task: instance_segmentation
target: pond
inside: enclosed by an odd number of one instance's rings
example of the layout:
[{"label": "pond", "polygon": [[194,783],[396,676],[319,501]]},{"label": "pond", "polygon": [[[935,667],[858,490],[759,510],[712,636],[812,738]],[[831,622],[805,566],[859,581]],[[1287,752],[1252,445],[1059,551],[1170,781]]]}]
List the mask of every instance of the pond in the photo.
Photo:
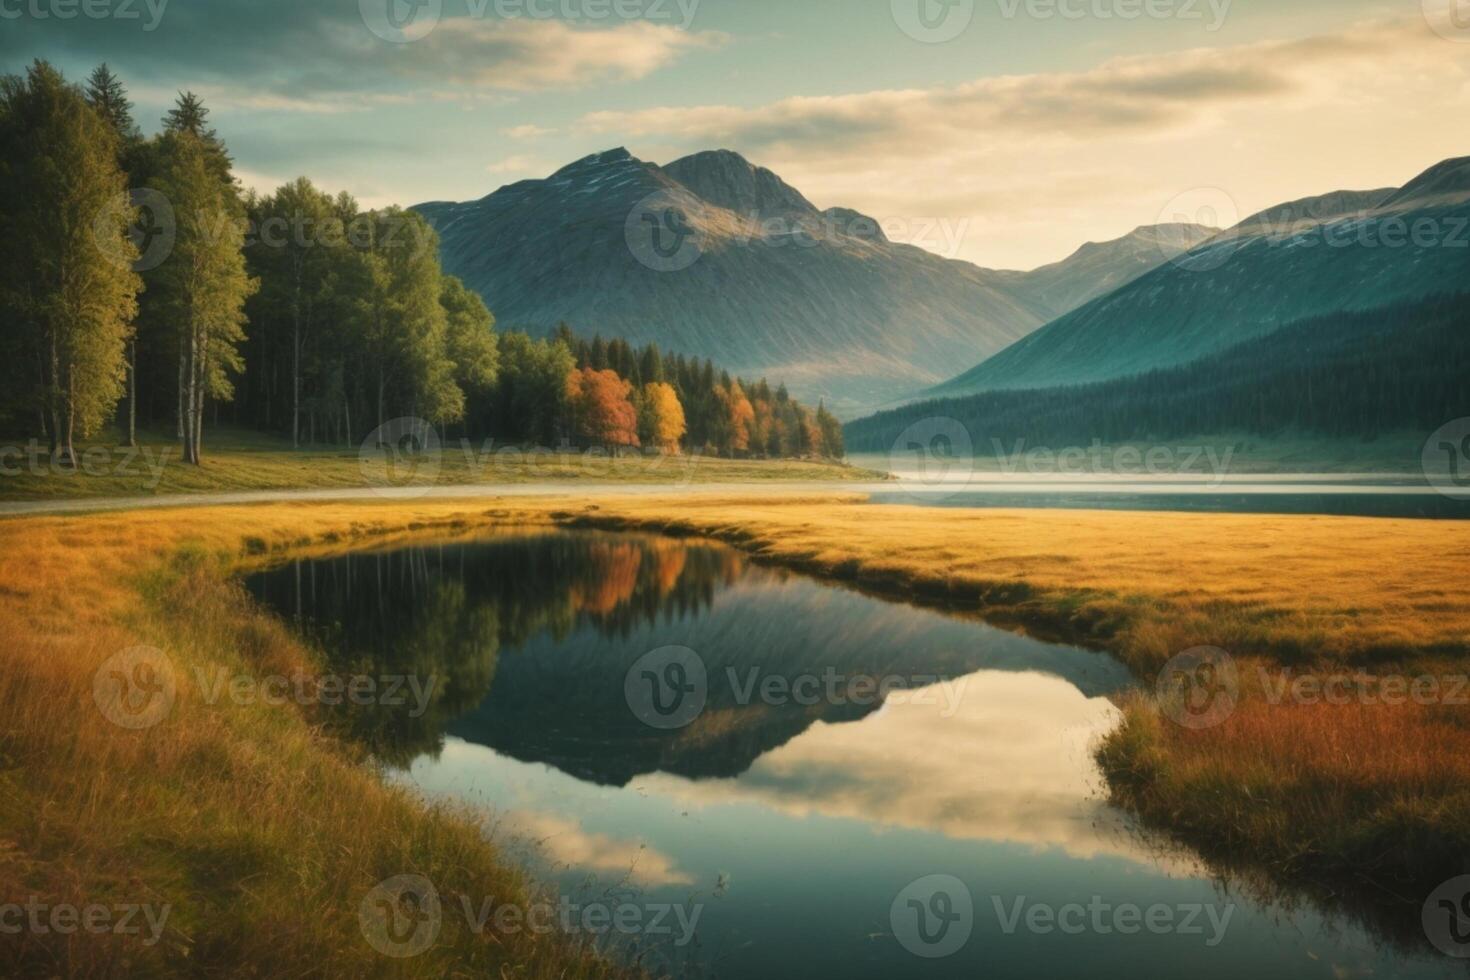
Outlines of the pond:
[{"label": "pond", "polygon": [[487,813],[487,831],[504,850],[560,891],[553,919],[659,971],[680,976],[844,978],[1061,976],[1234,978],[1464,975],[1448,961],[1394,949],[1363,928],[1308,906],[1284,908],[1212,879],[1192,856],[1140,832],[1107,803],[1091,749],[1119,718],[1113,699],[1132,683],[1126,670],[1107,655],[1005,632],[968,618],[887,601],[752,562],[723,544],[645,536],[547,530],[293,562],[248,577],[248,590],[321,646],[341,674],[409,678],[403,702],[344,707],[333,721],[427,798],[468,802]]}]

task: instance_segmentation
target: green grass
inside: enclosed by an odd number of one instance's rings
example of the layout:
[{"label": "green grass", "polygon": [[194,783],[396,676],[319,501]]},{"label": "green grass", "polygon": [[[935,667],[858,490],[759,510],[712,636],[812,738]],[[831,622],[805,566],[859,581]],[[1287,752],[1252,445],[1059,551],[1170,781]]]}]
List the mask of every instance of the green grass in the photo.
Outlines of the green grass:
[{"label": "green grass", "polygon": [[356,447],[314,447],[293,449],[287,440],[253,431],[229,428],[206,431],[203,463],[197,467],[184,463],[173,433],[161,431],[140,432],[136,450],[121,446],[115,434],[77,444],[78,469],[53,466],[43,447],[29,445],[29,437],[0,440],[0,500],[70,499],[216,492],[351,488],[399,483],[399,477],[416,484],[451,485],[520,484],[547,482],[641,483],[677,486],[690,483],[789,481],[851,481],[881,479],[883,475],[836,462],[817,460],[734,460],[695,456],[610,456],[605,453],[567,450],[533,452],[450,436],[445,440],[435,466],[410,475],[388,473],[380,459],[363,460]]}]

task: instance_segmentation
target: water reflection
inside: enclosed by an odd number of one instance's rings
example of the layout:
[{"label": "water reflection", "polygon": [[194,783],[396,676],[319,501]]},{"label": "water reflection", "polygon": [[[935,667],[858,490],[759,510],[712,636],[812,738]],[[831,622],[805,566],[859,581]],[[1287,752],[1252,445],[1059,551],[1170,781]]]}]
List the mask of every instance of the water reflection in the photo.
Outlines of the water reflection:
[{"label": "water reflection", "polygon": [[[624,535],[548,532],[295,562],[251,576],[247,586],[320,645],[341,673],[436,677],[427,710],[388,706],[342,709],[332,723],[366,744],[421,793],[478,805],[496,841],[562,887],[701,906],[699,944],[662,966],[680,975],[799,977],[1030,977],[1077,973],[1120,978],[1186,971],[1196,977],[1449,976],[1445,962],[1409,956],[1353,924],[1314,910],[1244,898],[1200,871],[1192,858],[1145,840],[1104,802],[1090,746],[1118,717],[1110,697],[1130,684],[1122,666],[1097,653],[1037,641],[936,612],[890,603],[747,562],[722,545]],[[1216,947],[1186,935],[1050,935],[1004,928],[991,903],[1084,903],[1094,896],[1115,904],[1191,903],[1235,910],[1228,933]],[[954,875],[975,898],[974,936],[950,958],[925,960],[906,951],[889,916],[896,896],[917,877]],[[703,710],[687,726],[663,730],[639,722],[624,693],[628,670],[651,650],[673,645],[697,651],[709,682]],[[769,695],[830,674],[843,680],[814,701]],[[852,697],[854,680],[907,680],[886,700]]]},{"label": "water reflection", "polygon": [[[438,752],[446,732],[522,760],[548,763],[579,778],[616,786],[655,770],[695,778],[729,778],[745,772],[756,759],[819,722],[861,720],[880,706],[876,697],[826,698],[827,678],[858,689],[862,680],[902,679],[910,686],[942,685],[985,668],[1051,672],[1091,698],[1111,693],[1129,683],[1122,666],[1091,652],[1049,645],[987,627],[883,603],[776,570],[752,566],[726,546],[653,537],[560,533],[303,561],[252,576],[245,582],[258,598],[291,617],[326,651],[336,672],[374,676],[409,674],[433,682],[430,709],[415,718],[413,706],[342,710],[339,725],[391,764],[405,765],[419,754]],[[696,650],[708,673],[705,709],[687,727],[666,731],[647,726],[630,711],[623,685],[633,663],[651,650],[674,643]],[[778,702],[762,694],[774,683],[824,691],[815,705],[793,695]]]}]

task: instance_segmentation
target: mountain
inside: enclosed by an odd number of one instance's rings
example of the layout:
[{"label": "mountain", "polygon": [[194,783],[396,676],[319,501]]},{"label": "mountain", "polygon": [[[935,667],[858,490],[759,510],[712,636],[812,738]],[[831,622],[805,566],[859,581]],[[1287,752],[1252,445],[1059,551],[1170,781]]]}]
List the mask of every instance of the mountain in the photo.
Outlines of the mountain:
[{"label": "mountain", "polygon": [[[440,233],[443,267],[480,293],[503,326],[544,334],[565,321],[581,333],[614,336],[712,360],[735,373],[783,381],[803,400],[823,399],[844,415],[924,388],[952,375],[955,367],[1001,350],[1082,300],[1149,268],[1149,250],[1174,232],[1137,232],[1115,244],[1091,245],[1063,263],[1030,274],[989,270],[889,240],[878,221],[846,207],[821,210],[777,175],[730,151],[699,152],[662,167],[637,159],[622,148],[587,156],[544,179],[516,182],[472,203],[432,202],[415,207]],[[1153,261],[1164,262],[1172,253],[1165,247]]]},{"label": "mountain", "polygon": [[1184,364],[1298,321],[1344,311],[1368,310],[1460,289],[1470,278],[1470,157],[1441,162],[1400,189],[1336,193],[1280,205],[1256,214],[1169,262],[1059,318],[928,394],[941,398],[1001,389],[1028,389],[1101,381]]},{"label": "mountain", "polygon": [[1065,260],[1025,273],[1015,273],[1014,287],[1033,304],[1047,311],[1049,320],[1058,317],[1122,286],[1168,261],[1172,260],[1218,233],[1220,229],[1194,224],[1167,224],[1141,227],[1121,238],[1103,243],[1087,242]]}]

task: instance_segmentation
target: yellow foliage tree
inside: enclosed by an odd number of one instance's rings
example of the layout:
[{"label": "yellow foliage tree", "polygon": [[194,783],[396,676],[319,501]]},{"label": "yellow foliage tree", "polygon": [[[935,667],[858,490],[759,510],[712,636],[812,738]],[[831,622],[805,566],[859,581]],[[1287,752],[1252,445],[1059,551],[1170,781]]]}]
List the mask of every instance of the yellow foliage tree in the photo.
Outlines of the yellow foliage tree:
[{"label": "yellow foliage tree", "polygon": [[676,455],[679,451],[680,443],[687,430],[685,413],[673,386],[662,382],[651,382],[643,387],[643,405],[648,418],[648,442],[666,452]]}]

